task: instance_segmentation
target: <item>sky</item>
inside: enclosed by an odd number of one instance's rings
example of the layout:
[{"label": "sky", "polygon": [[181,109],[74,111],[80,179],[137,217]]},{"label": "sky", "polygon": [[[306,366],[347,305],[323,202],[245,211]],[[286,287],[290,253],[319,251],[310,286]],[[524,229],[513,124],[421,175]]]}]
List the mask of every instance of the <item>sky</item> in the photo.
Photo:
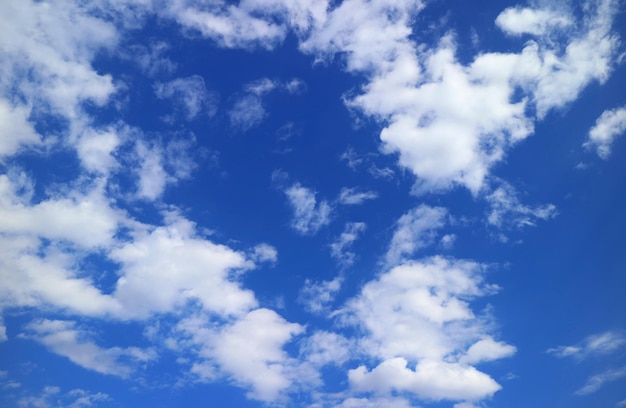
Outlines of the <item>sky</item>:
[{"label": "sky", "polygon": [[626,72],[626,4],[617,0],[498,1],[416,0],[49,0],[3,0],[0,16],[0,405],[8,407],[190,407],[427,408],[626,407]]}]

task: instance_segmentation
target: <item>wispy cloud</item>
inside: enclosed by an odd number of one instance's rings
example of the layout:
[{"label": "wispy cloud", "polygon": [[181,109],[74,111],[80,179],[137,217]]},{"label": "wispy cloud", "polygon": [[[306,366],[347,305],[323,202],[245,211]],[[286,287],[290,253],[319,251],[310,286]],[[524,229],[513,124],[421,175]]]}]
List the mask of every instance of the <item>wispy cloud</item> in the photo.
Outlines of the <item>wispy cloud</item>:
[{"label": "wispy cloud", "polygon": [[385,257],[385,261],[388,266],[394,266],[400,263],[404,259],[413,255],[416,251],[429,245],[433,242],[439,229],[441,229],[446,223],[447,209],[440,207],[432,207],[425,205],[420,205],[401,216],[396,223],[395,230]]},{"label": "wispy cloud", "polygon": [[607,383],[616,381],[625,377],[626,377],[626,366],[615,369],[609,369],[599,374],[594,375],[590,377],[582,387],[575,392],[576,395],[586,395],[594,393],[597,391]]},{"label": "wispy cloud", "polygon": [[602,333],[589,336],[580,342],[574,345],[564,346],[560,346],[548,349],[547,352],[561,358],[566,357],[572,357],[578,359],[584,359],[598,355],[608,355],[626,346],[626,334],[622,331],[609,331]]},{"label": "wispy cloud", "polygon": [[340,192],[338,199],[338,203],[346,205],[359,205],[363,203],[368,200],[372,200],[378,198],[378,193],[371,191],[362,191],[357,188],[350,188],[344,187]]},{"label": "wispy cloud", "polygon": [[79,329],[74,322],[67,321],[42,319],[28,324],[28,333],[23,336],[34,340],[44,345],[55,353],[68,358],[74,363],[87,369],[106,374],[127,378],[140,367],[156,358],[155,350],[147,350],[136,347],[119,348],[121,347],[102,348],[89,339],[87,333]]}]

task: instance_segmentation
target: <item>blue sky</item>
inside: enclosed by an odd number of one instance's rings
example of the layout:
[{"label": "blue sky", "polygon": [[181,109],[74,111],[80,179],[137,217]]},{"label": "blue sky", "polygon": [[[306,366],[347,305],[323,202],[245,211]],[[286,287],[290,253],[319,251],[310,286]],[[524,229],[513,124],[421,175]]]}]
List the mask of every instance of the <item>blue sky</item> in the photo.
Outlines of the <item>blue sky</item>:
[{"label": "blue sky", "polygon": [[407,408],[626,407],[626,206],[626,92],[625,5],[616,0],[501,2],[474,2],[397,0],[67,1],[6,0],[0,18],[0,405],[10,407],[365,407]]}]

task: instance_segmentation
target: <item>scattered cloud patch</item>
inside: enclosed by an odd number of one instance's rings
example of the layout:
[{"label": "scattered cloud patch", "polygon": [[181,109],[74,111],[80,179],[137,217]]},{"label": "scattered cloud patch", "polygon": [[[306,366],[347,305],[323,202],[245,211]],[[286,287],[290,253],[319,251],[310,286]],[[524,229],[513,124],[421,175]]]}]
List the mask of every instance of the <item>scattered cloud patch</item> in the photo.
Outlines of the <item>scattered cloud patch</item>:
[{"label": "scattered cloud patch", "polygon": [[44,319],[30,323],[27,327],[29,333],[23,336],[34,340],[42,344],[55,353],[65,357],[81,367],[101,373],[127,378],[140,366],[156,358],[156,353],[152,350],[145,350],[137,347],[119,348],[121,347],[102,348],[89,339],[87,333],[79,329],[74,322]]},{"label": "scattered cloud patch", "polygon": [[615,138],[623,134],[626,130],[626,106],[604,111],[596,121],[595,125],[589,130],[589,141],[583,145],[588,148],[595,148],[599,156],[604,159],[608,159],[611,151],[611,144]]},{"label": "scattered cloud patch", "polygon": [[203,78],[199,74],[184,78],[178,78],[168,82],[159,82],[154,85],[154,92],[159,99],[165,99],[171,101],[174,113],[165,116],[164,119],[168,122],[172,122],[176,120],[178,116],[188,121],[196,119],[197,117],[205,115],[211,117],[216,113],[219,101],[219,97],[216,93],[208,91]]},{"label": "scattered cloud patch", "polygon": [[485,197],[490,207],[487,218],[487,222],[491,225],[498,228],[514,228],[519,229],[530,226],[534,226],[537,220],[547,220],[556,216],[557,212],[556,207],[552,204],[541,205],[534,207],[530,207],[521,203],[515,190],[512,186],[506,183],[502,184]]},{"label": "scattered cloud patch", "polygon": [[420,205],[401,216],[396,223],[396,227],[384,260],[388,266],[394,266],[399,264],[405,259],[414,255],[416,251],[433,243],[436,237],[438,232],[446,223],[447,209],[440,207],[432,207],[425,205]]},{"label": "scattered cloud patch", "polygon": [[344,230],[337,239],[337,240],[330,244],[331,251],[331,255],[342,268],[347,268],[354,264],[356,258],[356,254],[349,250],[352,245],[366,229],[366,224],[362,222],[351,222],[346,224]]},{"label": "scattered cloud patch", "polygon": [[300,292],[299,300],[308,311],[315,314],[319,314],[328,310],[329,306],[334,300],[336,295],[341,288],[344,279],[339,276],[329,281],[316,282],[309,279],[306,279],[303,287]]},{"label": "scattered cloud patch", "polygon": [[297,182],[285,190],[286,195],[293,212],[293,218],[291,224],[292,228],[302,235],[312,235],[318,232],[319,229],[329,224],[331,220],[331,214],[332,208],[328,202],[324,200],[318,202],[314,191],[307,188]]},{"label": "scattered cloud patch", "polygon": [[357,188],[348,188],[344,187],[340,192],[338,200],[339,203],[345,205],[359,205],[363,203],[368,200],[372,200],[378,198],[378,193],[371,191],[361,191]]}]

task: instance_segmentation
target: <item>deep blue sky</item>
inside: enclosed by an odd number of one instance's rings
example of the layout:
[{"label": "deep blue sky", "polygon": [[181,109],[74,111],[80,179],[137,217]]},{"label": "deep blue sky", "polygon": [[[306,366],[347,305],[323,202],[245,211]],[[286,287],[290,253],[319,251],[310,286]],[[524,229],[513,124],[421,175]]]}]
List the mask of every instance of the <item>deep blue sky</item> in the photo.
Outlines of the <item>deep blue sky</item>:
[{"label": "deep blue sky", "polygon": [[626,77],[624,69],[626,15],[619,0],[600,0],[522,3],[394,0],[249,0],[238,2],[92,0],[83,2],[8,0],[0,17],[0,405],[10,407],[205,407],[486,407],[626,407],[626,192]]}]

